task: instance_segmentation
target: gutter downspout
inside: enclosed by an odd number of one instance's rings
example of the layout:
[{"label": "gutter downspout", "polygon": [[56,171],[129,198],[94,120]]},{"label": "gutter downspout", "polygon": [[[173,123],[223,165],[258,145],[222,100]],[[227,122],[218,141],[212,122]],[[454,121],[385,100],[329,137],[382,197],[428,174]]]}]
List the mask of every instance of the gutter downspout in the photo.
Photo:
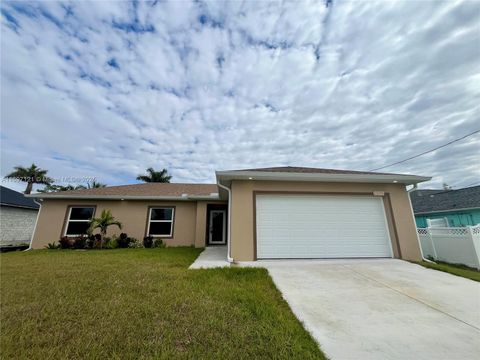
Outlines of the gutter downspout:
[{"label": "gutter downspout", "polygon": [[39,205],[39,210],[37,214],[37,216],[34,227],[31,237],[29,247],[23,251],[27,251],[32,250],[32,244],[38,222],[39,216],[40,218],[40,213],[42,208],[42,204],[41,203],[36,201],[37,200],[33,200],[35,203]]},{"label": "gutter downspout", "polygon": [[227,261],[232,264],[234,260],[231,256],[231,189],[217,182],[217,185],[221,188],[227,191],[228,195],[228,218],[227,237]]},{"label": "gutter downspout", "polygon": [[408,196],[411,213],[414,224],[415,224],[417,241],[419,246],[419,249],[421,254],[422,260],[431,263],[435,263],[435,262],[428,259],[424,257],[424,256],[421,244],[416,226],[415,218],[412,204],[411,200],[410,193],[416,190],[418,185],[417,184],[413,184],[413,188],[412,188],[409,190],[407,190],[407,196]]}]

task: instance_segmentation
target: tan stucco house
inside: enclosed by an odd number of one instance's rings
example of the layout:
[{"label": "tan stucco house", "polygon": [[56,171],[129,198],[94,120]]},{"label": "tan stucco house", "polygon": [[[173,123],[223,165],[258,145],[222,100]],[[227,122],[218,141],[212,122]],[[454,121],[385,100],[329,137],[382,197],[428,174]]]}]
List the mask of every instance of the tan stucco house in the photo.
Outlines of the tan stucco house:
[{"label": "tan stucco house", "polygon": [[[301,258],[340,258],[391,257],[420,261],[421,256],[412,209],[406,187],[431,178],[411,175],[293,167],[277,167],[216,172],[217,184],[196,184],[150,183],[29,195],[40,200],[41,206],[31,247],[35,249],[43,248],[47,243],[57,241],[62,236],[73,236],[84,232],[91,217],[105,209],[110,209],[114,217],[124,224],[123,231],[140,240],[147,235],[163,238],[168,246],[193,246],[198,247],[227,245],[229,261],[250,261],[260,259]],[[112,234],[119,231],[111,228]]]}]

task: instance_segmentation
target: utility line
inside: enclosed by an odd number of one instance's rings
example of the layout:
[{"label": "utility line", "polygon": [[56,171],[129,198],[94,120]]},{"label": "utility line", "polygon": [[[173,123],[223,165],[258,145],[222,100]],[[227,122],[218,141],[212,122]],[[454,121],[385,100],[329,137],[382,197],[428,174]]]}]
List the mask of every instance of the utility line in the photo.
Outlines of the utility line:
[{"label": "utility line", "polygon": [[413,156],[400,161],[396,162],[377,168],[375,168],[368,171],[374,171],[382,169],[408,161],[419,157],[447,146],[454,143],[480,132],[480,129],[477,130],[472,132],[466,135],[459,138],[453,140],[447,143],[437,147]]}]

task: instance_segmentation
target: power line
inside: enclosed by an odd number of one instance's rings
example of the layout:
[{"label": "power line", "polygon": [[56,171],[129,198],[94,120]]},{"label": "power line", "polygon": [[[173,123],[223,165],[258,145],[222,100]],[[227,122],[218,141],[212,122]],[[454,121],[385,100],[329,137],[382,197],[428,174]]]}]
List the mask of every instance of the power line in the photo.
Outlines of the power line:
[{"label": "power line", "polygon": [[378,170],[405,162],[419,157],[447,146],[454,143],[480,132],[480,129],[477,130],[472,132],[466,135],[459,138],[453,140],[447,143],[432,149],[426,151],[416,155],[397,162],[392,163],[381,167],[369,170],[370,171],[374,171]]}]

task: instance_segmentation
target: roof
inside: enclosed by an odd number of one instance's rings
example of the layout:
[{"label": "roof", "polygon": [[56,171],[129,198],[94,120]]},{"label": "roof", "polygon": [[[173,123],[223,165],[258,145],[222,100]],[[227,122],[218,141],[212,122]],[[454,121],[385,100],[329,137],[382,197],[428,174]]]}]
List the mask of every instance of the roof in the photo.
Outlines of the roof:
[{"label": "roof", "polygon": [[[284,167],[276,167],[258,168],[235,170],[230,171],[253,172],[270,172],[293,173],[305,173],[338,174],[372,174],[393,175],[395,174],[390,173],[384,173],[361,171],[347,170],[333,169],[321,168],[301,167],[297,167],[288,166]],[[401,174],[396,174],[397,175]]]},{"label": "roof", "polygon": [[10,189],[0,185],[0,203],[2,206],[6,206],[19,207],[33,209],[39,209],[39,204],[35,203],[33,199],[24,197],[24,194]]},{"label": "roof", "polygon": [[413,208],[415,214],[424,213],[431,213],[445,211],[452,211],[464,209],[480,208],[480,186],[476,186],[455,190],[422,189],[416,190],[410,193]]},{"label": "roof", "polygon": [[432,178],[407,174],[383,173],[363,171],[333,169],[302,167],[272,167],[234,170],[220,171],[216,171],[217,181],[227,186],[231,180],[258,180],[281,181],[304,181],[327,182],[349,182],[372,183],[400,183],[408,185],[430,180]]},{"label": "roof", "polygon": [[[339,182],[389,183],[415,184],[419,182],[430,180],[430,177],[421,177],[413,175],[403,174],[377,173],[360,171],[297,167],[276,167],[270,168],[244,169],[240,170],[216,171],[217,181],[223,185],[228,185],[232,179],[249,180],[298,181]],[[143,199],[170,200],[186,200],[219,199],[219,194],[225,199],[225,191],[218,188],[217,184],[155,183],[138,184],[89,189],[74,190],[51,193],[32,194],[28,197],[43,198],[70,198],[139,200]]]},{"label": "roof", "polygon": [[140,199],[144,198],[153,199],[172,199],[177,198],[185,200],[192,198],[202,197],[209,198],[216,197],[218,192],[217,184],[197,184],[175,183],[143,183],[138,184],[115,186],[110,186],[102,188],[84,189],[54,192],[50,193],[32,194],[31,197],[48,198],[97,198],[114,199],[118,198],[133,199]]}]

